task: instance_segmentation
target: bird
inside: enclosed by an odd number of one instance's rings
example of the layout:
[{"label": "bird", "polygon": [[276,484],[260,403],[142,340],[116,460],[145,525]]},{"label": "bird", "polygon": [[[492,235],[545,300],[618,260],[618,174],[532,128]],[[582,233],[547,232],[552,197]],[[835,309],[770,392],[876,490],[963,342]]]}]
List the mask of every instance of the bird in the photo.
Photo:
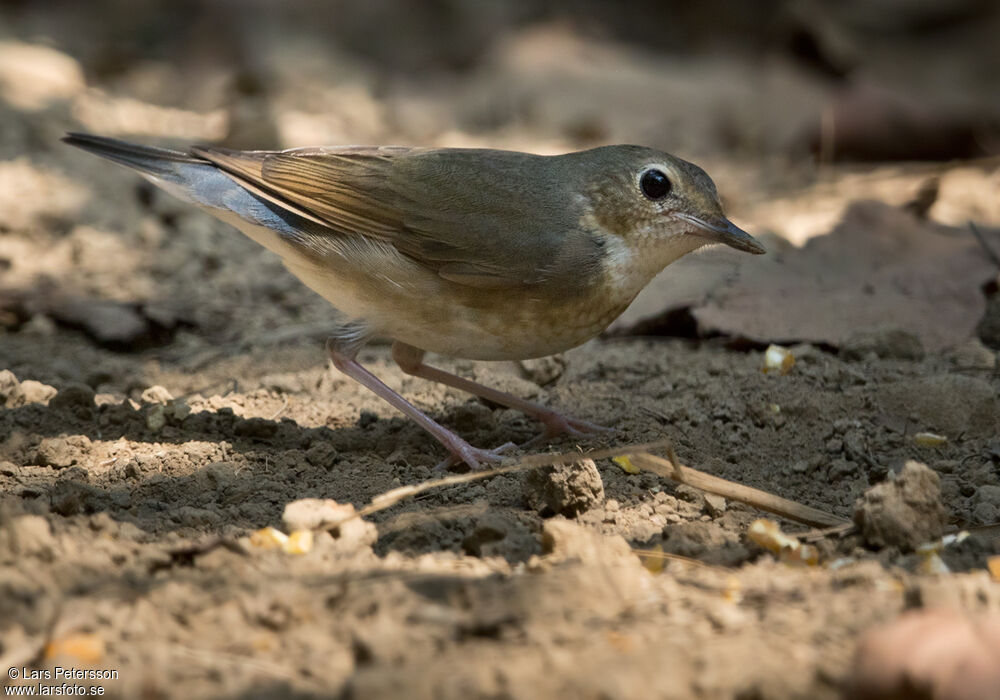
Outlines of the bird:
[{"label": "bird", "polygon": [[491,149],[388,146],[340,146],[248,151],[196,145],[182,151],[136,144],[86,133],[68,133],[62,141],[127,167],[179,199],[192,204],[231,225],[278,256],[291,273],[335,307],[327,349],[332,365],[406,415],[443,445],[449,455],[442,464],[478,469],[503,460],[513,443],[490,449],[475,447],[406,400],[357,361],[358,351],[374,338],[392,340],[391,355],[404,373],[449,386],[524,413],[540,422],[545,430],[522,448],[562,434],[579,435],[604,431],[603,427],[442,370],[423,361],[426,353],[473,360],[520,360],[551,355],[581,345],[607,328],[661,269],[706,244],[721,244],[753,254],[765,253],[764,246],[725,217],[715,184],[701,167],[668,153],[638,145],[610,145],[553,156]]}]

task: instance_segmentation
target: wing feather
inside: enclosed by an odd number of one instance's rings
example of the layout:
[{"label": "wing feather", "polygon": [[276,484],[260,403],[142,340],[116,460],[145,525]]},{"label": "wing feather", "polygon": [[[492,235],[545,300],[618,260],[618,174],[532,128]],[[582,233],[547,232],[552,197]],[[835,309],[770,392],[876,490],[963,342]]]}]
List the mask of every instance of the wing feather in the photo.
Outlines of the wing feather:
[{"label": "wing feather", "polygon": [[452,282],[487,289],[557,283],[571,291],[599,263],[600,243],[578,228],[582,215],[555,160],[513,152],[452,149],[415,149],[400,147],[303,148],[286,151],[235,151],[213,148],[192,149],[195,154],[210,161],[255,192],[328,228],[331,236],[365,236],[381,240]]}]

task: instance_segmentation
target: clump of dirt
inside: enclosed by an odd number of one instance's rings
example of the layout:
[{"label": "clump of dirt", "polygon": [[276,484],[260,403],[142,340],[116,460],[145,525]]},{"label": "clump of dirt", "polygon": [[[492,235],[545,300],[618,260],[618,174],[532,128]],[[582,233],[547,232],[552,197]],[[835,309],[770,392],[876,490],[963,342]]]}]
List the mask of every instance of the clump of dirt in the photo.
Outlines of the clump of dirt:
[{"label": "clump of dirt", "polygon": [[947,513],[941,501],[940,479],[936,473],[925,465],[914,461],[908,461],[900,472],[888,481],[872,487],[856,503],[853,518],[866,542],[873,547],[895,546],[905,550],[912,550],[921,544],[930,542],[942,536],[947,520]]},{"label": "clump of dirt", "polygon": [[593,460],[583,459],[578,461],[542,468],[531,472],[526,476],[524,495],[529,506],[544,515],[562,514],[568,517],[572,517],[603,504],[605,495],[600,473]]}]

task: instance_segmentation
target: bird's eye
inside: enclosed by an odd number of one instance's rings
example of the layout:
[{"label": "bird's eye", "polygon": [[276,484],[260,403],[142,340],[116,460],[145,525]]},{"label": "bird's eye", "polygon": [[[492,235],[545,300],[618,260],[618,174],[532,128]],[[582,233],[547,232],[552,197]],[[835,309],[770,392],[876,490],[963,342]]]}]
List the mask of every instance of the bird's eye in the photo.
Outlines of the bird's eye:
[{"label": "bird's eye", "polygon": [[671,191],[671,182],[663,172],[657,169],[650,169],[643,173],[640,180],[640,186],[643,193],[651,200],[658,200],[663,198]]}]

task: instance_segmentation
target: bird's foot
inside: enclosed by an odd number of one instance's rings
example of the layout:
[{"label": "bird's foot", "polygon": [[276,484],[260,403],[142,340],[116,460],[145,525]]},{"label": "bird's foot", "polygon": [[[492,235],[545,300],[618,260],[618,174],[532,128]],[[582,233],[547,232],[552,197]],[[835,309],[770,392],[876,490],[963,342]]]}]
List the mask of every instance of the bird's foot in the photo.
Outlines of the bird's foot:
[{"label": "bird's foot", "polygon": [[502,462],[505,457],[503,453],[516,448],[516,444],[512,442],[506,443],[492,450],[488,450],[474,447],[463,440],[458,440],[451,444],[446,445],[451,453],[434,468],[440,471],[446,470],[457,464],[464,463],[468,465],[472,471],[487,469],[486,464]]}]

